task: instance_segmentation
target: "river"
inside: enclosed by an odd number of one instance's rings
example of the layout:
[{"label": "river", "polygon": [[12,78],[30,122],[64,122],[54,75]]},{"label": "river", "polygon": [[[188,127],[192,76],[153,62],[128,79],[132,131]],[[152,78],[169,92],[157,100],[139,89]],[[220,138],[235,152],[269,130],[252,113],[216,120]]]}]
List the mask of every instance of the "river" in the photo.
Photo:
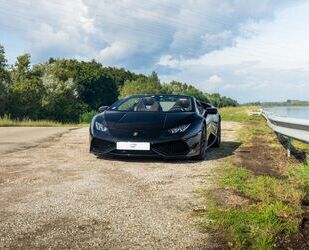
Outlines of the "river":
[{"label": "river", "polygon": [[279,107],[270,107],[264,108],[265,110],[273,112],[278,115],[280,116],[287,117],[304,119],[308,119],[309,121],[309,107],[296,107],[292,106],[288,107],[281,106]]}]

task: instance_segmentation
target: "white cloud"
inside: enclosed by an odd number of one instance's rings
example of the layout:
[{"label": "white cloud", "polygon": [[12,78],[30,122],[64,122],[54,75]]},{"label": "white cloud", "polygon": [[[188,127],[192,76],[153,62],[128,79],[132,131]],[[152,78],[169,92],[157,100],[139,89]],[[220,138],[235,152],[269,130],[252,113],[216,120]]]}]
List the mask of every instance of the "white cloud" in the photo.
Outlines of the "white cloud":
[{"label": "white cloud", "polygon": [[92,50],[90,41],[95,34],[96,30],[92,18],[88,14],[88,7],[84,4],[82,0],[54,1],[42,1],[34,0],[26,1],[14,0],[16,1],[5,2],[3,1],[0,3],[1,7],[0,23],[8,33],[16,32],[23,40],[25,49],[32,54],[35,61],[44,60],[52,56],[57,56],[62,57],[76,55],[83,56],[88,53],[91,57],[96,53]]},{"label": "white cloud", "polygon": [[100,51],[99,56],[99,60],[104,62],[108,64],[112,64],[115,60],[119,60],[122,59],[127,56],[131,56],[129,55],[134,52],[136,48],[134,44],[128,44],[124,42],[118,41],[114,41],[110,46],[106,47]]},{"label": "white cloud", "polygon": [[[1,1],[2,12],[0,18],[0,23],[10,31],[15,30],[21,34],[25,41],[27,47],[37,60],[51,56],[52,50],[56,51],[56,55],[72,56],[77,54],[81,57],[97,58],[112,64],[123,64],[136,68],[145,65],[151,65],[161,54],[171,54],[172,56],[195,57],[210,51],[232,45],[241,34],[242,25],[250,20],[272,19],[275,9],[280,8],[290,1],[284,0],[244,1],[214,0],[184,1],[172,0],[168,2],[133,0],[105,1],[83,0],[70,0],[64,1],[54,0],[46,1],[32,0],[28,1],[15,0],[7,2]],[[136,60],[136,56],[144,58]],[[57,42],[56,37],[60,38]]]},{"label": "white cloud", "polygon": [[[307,45],[309,42],[309,31],[305,23],[309,23],[309,18],[307,14],[309,10],[309,2],[279,11],[276,15],[273,22],[260,21],[241,26],[243,30],[252,35],[237,38],[233,47],[227,47],[220,50],[215,50],[202,54],[195,58],[176,58],[170,55],[163,55],[157,64],[172,69],[171,74],[165,74],[164,79],[188,80],[194,78],[197,86],[206,91],[217,92],[236,98],[243,102],[258,100],[282,100],[290,98],[301,99],[308,99],[307,89],[309,89],[309,49]],[[225,79],[224,83],[218,85],[211,89],[207,87],[207,79],[215,74],[218,74]]]},{"label": "white cloud", "polygon": [[218,89],[218,87],[223,85],[224,82],[222,78],[219,76],[215,74],[211,76],[210,76],[206,82],[205,90],[206,89],[208,91],[212,91]]},{"label": "white cloud", "polygon": [[[165,1],[121,0],[117,1],[111,0],[98,1],[90,0],[69,0],[65,1],[55,0],[46,1],[32,0],[0,1],[0,42],[4,41],[9,55],[16,55],[16,51],[31,52],[34,62],[46,60],[50,57],[71,57],[84,60],[97,59],[105,65],[117,65],[147,73],[156,68],[163,73],[162,80],[173,80],[186,81],[206,91],[215,91],[238,98],[243,101],[254,99],[255,97],[268,98],[274,97],[274,90],[281,84],[286,84],[279,90],[281,98],[291,90],[292,79],[297,86],[306,86],[309,60],[309,34],[307,30],[309,3],[303,0],[239,0],[235,1],[225,0],[187,0],[183,1],[175,0]],[[297,90],[298,96],[302,97],[301,93]]]},{"label": "white cloud", "polygon": [[212,34],[213,33],[207,33],[202,36],[203,41],[203,45],[204,47],[215,48],[213,49],[218,48],[218,45],[222,45],[221,46],[224,44],[227,46],[231,44],[232,43],[231,40],[233,41],[233,35],[231,31],[227,30],[221,32]]}]

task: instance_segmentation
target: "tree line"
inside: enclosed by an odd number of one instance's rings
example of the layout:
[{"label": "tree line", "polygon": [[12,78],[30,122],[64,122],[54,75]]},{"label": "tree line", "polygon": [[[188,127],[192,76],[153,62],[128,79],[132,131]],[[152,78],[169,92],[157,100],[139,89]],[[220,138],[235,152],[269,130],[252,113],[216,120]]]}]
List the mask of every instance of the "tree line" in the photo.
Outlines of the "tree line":
[{"label": "tree line", "polygon": [[137,74],[123,68],[109,67],[105,67],[100,63],[93,60],[89,62],[81,61],[70,59],[56,59],[50,58],[47,62],[31,65],[31,58],[29,54],[25,54],[18,56],[14,65],[8,65],[5,55],[4,47],[0,45],[0,116],[7,115],[14,119],[24,119],[26,118],[35,120],[44,119],[53,120],[63,122],[77,122],[102,105],[109,105],[126,95],[147,93],[170,94],[187,94],[195,97],[201,100],[209,102],[218,107],[231,106],[239,105],[236,100],[216,94],[209,94],[201,91],[189,84],[173,81],[169,83],[161,83],[155,71],[149,76],[142,74]]}]

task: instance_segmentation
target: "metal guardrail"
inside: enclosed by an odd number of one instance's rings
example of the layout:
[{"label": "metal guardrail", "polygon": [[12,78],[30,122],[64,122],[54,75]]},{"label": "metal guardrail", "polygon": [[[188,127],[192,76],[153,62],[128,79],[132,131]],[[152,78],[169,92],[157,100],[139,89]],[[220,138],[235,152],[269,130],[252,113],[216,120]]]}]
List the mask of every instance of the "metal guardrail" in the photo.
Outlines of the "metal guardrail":
[{"label": "metal guardrail", "polygon": [[281,117],[276,115],[271,112],[266,111],[262,110],[260,115],[264,116],[267,121],[268,124],[275,132],[288,138],[288,154],[290,157],[290,147],[291,139],[295,139],[301,141],[305,143],[309,143],[309,120],[292,118],[285,117]]}]

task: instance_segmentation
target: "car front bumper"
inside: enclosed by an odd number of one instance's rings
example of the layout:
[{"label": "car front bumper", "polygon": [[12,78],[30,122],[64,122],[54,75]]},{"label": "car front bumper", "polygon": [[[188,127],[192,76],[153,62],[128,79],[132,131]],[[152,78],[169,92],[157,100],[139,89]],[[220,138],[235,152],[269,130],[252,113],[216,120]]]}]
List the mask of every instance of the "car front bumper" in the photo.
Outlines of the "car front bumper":
[{"label": "car front bumper", "polygon": [[119,140],[109,137],[93,136],[90,132],[90,152],[97,155],[108,156],[114,156],[137,157],[157,157],[169,159],[178,158],[188,158],[199,154],[200,141],[201,133],[196,134],[188,137],[178,138],[174,138],[162,140],[156,140],[150,141],[150,150],[116,150],[116,144]]}]

